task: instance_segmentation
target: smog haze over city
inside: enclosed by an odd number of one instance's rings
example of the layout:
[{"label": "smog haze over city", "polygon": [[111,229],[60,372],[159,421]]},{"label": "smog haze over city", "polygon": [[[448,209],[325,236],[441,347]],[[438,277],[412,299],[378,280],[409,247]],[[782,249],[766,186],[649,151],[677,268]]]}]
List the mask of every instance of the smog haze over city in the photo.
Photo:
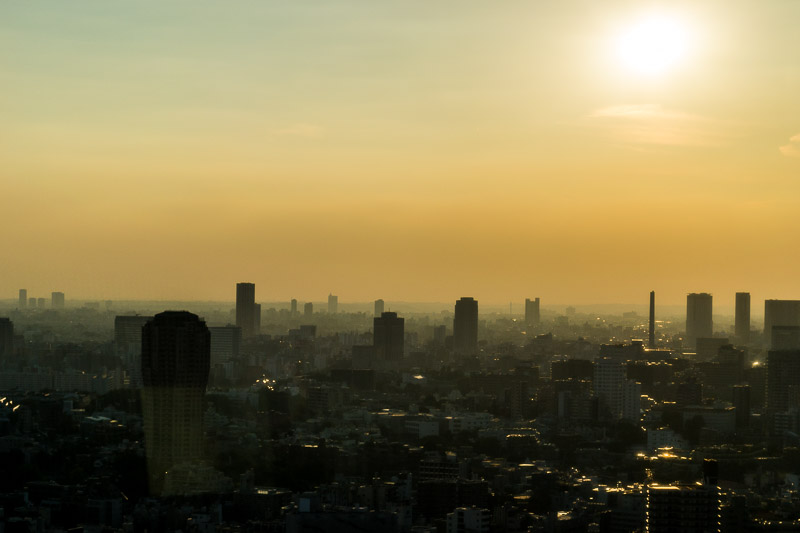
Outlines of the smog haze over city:
[{"label": "smog haze over city", "polygon": [[410,1],[44,0],[0,3],[0,220],[5,228],[0,255],[0,532],[395,533],[800,533],[800,0]]},{"label": "smog haze over city", "polygon": [[65,2],[7,3],[0,8],[2,99],[2,219],[8,231],[0,274],[0,290],[10,298],[20,286],[36,292],[63,290],[77,299],[231,300],[230,284],[245,278],[259,284],[271,300],[311,299],[335,290],[349,301],[391,300],[448,302],[467,293],[500,305],[533,291],[552,304],[635,303],[651,289],[660,292],[660,303],[681,304],[687,292],[731,293],[745,289],[764,298],[800,297],[797,199],[800,192],[800,49],[796,38],[797,2],[648,2],[642,1],[488,2]]}]

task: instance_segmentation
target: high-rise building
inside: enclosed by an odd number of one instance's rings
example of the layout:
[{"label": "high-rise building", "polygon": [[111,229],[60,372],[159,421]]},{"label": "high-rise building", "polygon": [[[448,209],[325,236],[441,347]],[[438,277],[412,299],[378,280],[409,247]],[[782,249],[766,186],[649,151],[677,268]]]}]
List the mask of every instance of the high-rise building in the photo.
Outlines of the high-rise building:
[{"label": "high-rise building", "polygon": [[772,326],[800,326],[800,300],[774,300],[765,300],[764,327],[764,338],[768,348],[771,348],[772,330]]},{"label": "high-rise building", "polygon": [[4,357],[10,356],[13,352],[14,330],[13,322],[8,318],[0,318],[0,360]]},{"label": "high-rise building", "polygon": [[290,316],[292,317],[296,317],[298,313],[298,302],[296,299],[292,299],[290,303]]},{"label": "high-rise building", "polygon": [[800,408],[800,326],[773,326],[771,330],[772,334],[771,343],[772,349],[767,352],[766,405],[770,423],[775,423],[775,415]]},{"label": "high-rise building", "polygon": [[37,307],[40,309],[44,309],[46,306],[46,299],[44,298],[37,298]]},{"label": "high-rise building", "polygon": [[592,382],[595,395],[599,398],[603,411],[613,419],[619,419],[623,413],[623,402],[624,386],[626,379],[626,363],[624,360],[606,357],[600,357],[595,360],[594,371],[594,377]]},{"label": "high-rise building", "polygon": [[404,318],[398,317],[396,312],[383,312],[380,317],[374,317],[373,344],[375,350],[375,354],[378,360],[398,362],[402,360],[404,356]]},{"label": "high-rise building", "polygon": [[28,307],[32,309],[35,309],[37,306],[37,298],[33,297],[32,297],[28,299]]},{"label": "high-rise building", "polygon": [[638,424],[641,417],[641,383],[631,380],[625,380],[622,386],[622,401],[621,418]]},{"label": "high-rise building", "polygon": [[736,425],[737,429],[749,428],[751,405],[751,387],[748,385],[734,385],[732,388],[732,402],[736,412]]},{"label": "high-rise building", "polygon": [[376,299],[374,303],[374,316],[376,317],[380,317],[384,312],[384,300],[380,299]]},{"label": "high-rise building", "polygon": [[236,326],[241,327],[243,337],[251,337],[255,332],[255,322],[256,318],[255,305],[255,285],[252,283],[242,282],[236,284]]},{"label": "high-rise building", "polygon": [[65,296],[63,292],[51,292],[51,307],[54,309],[63,309],[65,305]]},{"label": "high-rise building", "polygon": [[329,294],[328,299],[328,314],[336,314],[338,311],[338,296]]},{"label": "high-rise building", "polygon": [[19,289],[18,304],[18,308],[21,309],[26,309],[27,307],[28,302],[27,291],[26,289]]},{"label": "high-rise building", "polygon": [[774,350],[800,350],[800,326],[774,326],[771,328],[772,332],[770,341],[771,349]]},{"label": "high-rise building", "polygon": [[709,338],[713,336],[712,307],[712,295],[707,293],[692,293],[687,295],[686,330],[686,337],[690,346],[695,346],[697,338]]},{"label": "high-rise building", "polygon": [[255,303],[253,306],[253,334],[257,336],[260,332],[261,322],[261,304]]},{"label": "high-rise building", "polygon": [[525,323],[528,327],[537,326],[540,322],[540,298],[537,297],[533,300],[526,298],[525,303]]},{"label": "high-rise building", "polygon": [[206,324],[195,315],[185,311],[167,311],[157,315],[142,328],[142,375],[143,379],[142,402],[146,454],[151,494],[160,494],[169,471],[175,467],[194,464],[201,458],[203,449],[203,426],[204,396],[210,369],[210,334]]},{"label": "high-rise building", "polygon": [[750,341],[750,293],[744,292],[737,292],[735,296],[735,342],[739,345],[747,345]]},{"label": "high-rise building", "polygon": [[650,294],[649,317],[648,342],[648,348],[653,349],[655,348],[655,291],[651,291]]},{"label": "high-rise building", "polygon": [[242,337],[241,327],[230,325],[222,327],[209,327],[210,337],[210,360],[212,365],[217,364],[223,364],[238,356]]},{"label": "high-rise building", "polygon": [[478,302],[470,297],[463,297],[455,303],[455,311],[453,331],[453,348],[456,353],[464,355],[473,355],[477,353],[478,321]]},{"label": "high-rise building", "polygon": [[312,302],[308,302],[304,304],[304,317],[307,318],[311,318],[313,314],[313,304]]}]

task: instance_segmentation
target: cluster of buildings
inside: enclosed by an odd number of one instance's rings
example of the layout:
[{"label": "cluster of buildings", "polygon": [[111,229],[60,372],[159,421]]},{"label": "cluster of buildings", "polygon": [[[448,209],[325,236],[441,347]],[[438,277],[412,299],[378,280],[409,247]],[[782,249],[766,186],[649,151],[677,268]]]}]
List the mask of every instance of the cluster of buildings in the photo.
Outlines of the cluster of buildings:
[{"label": "cluster of buildings", "polygon": [[[45,309],[47,305],[47,299],[42,297],[28,297],[27,289],[20,289],[18,297],[18,309]],[[50,307],[53,309],[63,309],[65,306],[65,296],[63,292],[51,292]]]},{"label": "cluster of buildings", "polygon": [[[295,299],[284,313],[259,309],[253,283],[239,283],[232,314],[208,312],[210,319],[185,311],[116,315],[106,343],[38,343],[16,332],[12,319],[0,319],[0,460],[6,474],[0,482],[0,522],[7,531],[39,531],[78,528],[101,531],[529,531],[555,532],[800,531],[800,301],[766,300],[764,334],[751,330],[749,294],[737,293],[735,323],[730,332],[714,331],[711,295],[689,294],[685,325],[655,321],[653,293],[649,316],[598,317],[571,310],[567,316],[542,316],[539,299],[526,299],[524,318],[479,315],[477,300],[466,297],[456,301],[451,317],[402,315],[376,300],[373,314],[340,313],[336,296],[329,297],[327,314],[299,315]],[[51,376],[32,387],[29,375]],[[23,332],[41,332],[32,321]],[[65,375],[85,376],[67,383]],[[68,465],[57,458],[75,457]]]}]

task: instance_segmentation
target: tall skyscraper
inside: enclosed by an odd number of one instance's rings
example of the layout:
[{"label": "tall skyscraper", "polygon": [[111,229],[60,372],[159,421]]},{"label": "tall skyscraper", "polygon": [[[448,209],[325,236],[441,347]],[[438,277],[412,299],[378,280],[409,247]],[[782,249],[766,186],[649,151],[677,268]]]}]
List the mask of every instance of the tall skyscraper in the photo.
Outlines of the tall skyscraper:
[{"label": "tall skyscraper", "polygon": [[313,304],[312,302],[308,302],[304,304],[304,317],[307,318],[311,318],[313,314]]},{"label": "tall skyscraper", "polygon": [[686,337],[690,346],[695,346],[697,338],[709,338],[713,336],[712,307],[712,295],[707,293],[692,293],[687,295],[686,330]]},{"label": "tall skyscraper", "polygon": [[454,351],[459,354],[466,355],[474,355],[477,351],[478,321],[478,302],[470,297],[463,297],[455,303],[455,312],[453,332]]},{"label": "tall skyscraper", "polygon": [[201,458],[203,449],[203,426],[204,396],[210,369],[210,334],[206,324],[195,315],[185,311],[167,311],[157,315],[142,328],[142,375],[143,379],[142,402],[147,462],[151,494],[161,494],[167,473],[174,467],[194,464]]},{"label": "tall skyscraper", "polygon": [[750,339],[750,305],[751,301],[750,297],[750,293],[744,292],[737,292],[735,296],[735,342],[740,345],[745,345],[749,343]]},{"label": "tall skyscraper", "polygon": [[296,299],[292,299],[290,303],[290,316],[295,317],[297,316],[298,312],[298,302]]},{"label": "tall skyscraper", "polygon": [[655,348],[655,292],[651,290],[650,294],[649,317],[649,323],[648,346],[651,350]]},{"label": "tall skyscraper", "polygon": [[46,298],[37,298],[37,307],[40,309],[44,309],[46,306]]},{"label": "tall skyscraper", "polygon": [[537,297],[533,300],[526,298],[525,303],[525,322],[528,327],[539,325],[540,321],[540,298]]},{"label": "tall skyscraper", "polygon": [[37,298],[33,297],[32,297],[28,299],[28,307],[32,309],[35,309],[37,306]]},{"label": "tall skyscraper", "polygon": [[65,296],[63,292],[51,292],[51,307],[54,309],[63,309],[65,305]]},{"label": "tall skyscraper", "polygon": [[19,289],[18,304],[18,308],[21,309],[26,309],[27,307],[28,302],[27,291],[26,289]]},{"label": "tall skyscraper", "polygon": [[236,285],[236,325],[241,328],[243,337],[251,337],[255,332],[255,322],[256,318],[255,307],[255,285],[252,283],[243,282]]},{"label": "tall skyscraper", "polygon": [[338,311],[338,296],[329,294],[328,299],[328,314],[336,314]]},{"label": "tall skyscraper", "polygon": [[381,299],[379,299],[374,301],[374,316],[376,317],[380,317],[384,312],[384,301]]},{"label": "tall skyscraper", "polygon": [[383,312],[380,317],[375,317],[373,321],[373,345],[375,350],[375,354],[378,360],[398,362],[402,360],[404,356],[404,318],[398,317],[396,312]]},{"label": "tall skyscraper", "polygon": [[800,326],[800,300],[765,300],[764,327],[764,338],[769,350],[771,346],[772,332],[772,326]]}]

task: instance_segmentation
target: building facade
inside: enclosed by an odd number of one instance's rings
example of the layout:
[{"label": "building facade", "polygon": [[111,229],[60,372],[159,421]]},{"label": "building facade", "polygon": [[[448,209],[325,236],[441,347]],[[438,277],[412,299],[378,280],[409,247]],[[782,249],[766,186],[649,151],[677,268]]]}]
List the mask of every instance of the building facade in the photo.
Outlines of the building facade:
[{"label": "building facade", "polygon": [[477,353],[478,321],[478,301],[470,297],[463,297],[455,303],[455,312],[453,330],[454,351],[459,354],[466,355],[473,355]]},{"label": "building facade", "polygon": [[203,425],[204,397],[210,371],[210,333],[205,323],[194,314],[184,311],[167,311],[156,315],[142,327],[142,404],[148,473],[151,494],[161,494],[169,471],[177,466],[196,465],[203,453]]}]

